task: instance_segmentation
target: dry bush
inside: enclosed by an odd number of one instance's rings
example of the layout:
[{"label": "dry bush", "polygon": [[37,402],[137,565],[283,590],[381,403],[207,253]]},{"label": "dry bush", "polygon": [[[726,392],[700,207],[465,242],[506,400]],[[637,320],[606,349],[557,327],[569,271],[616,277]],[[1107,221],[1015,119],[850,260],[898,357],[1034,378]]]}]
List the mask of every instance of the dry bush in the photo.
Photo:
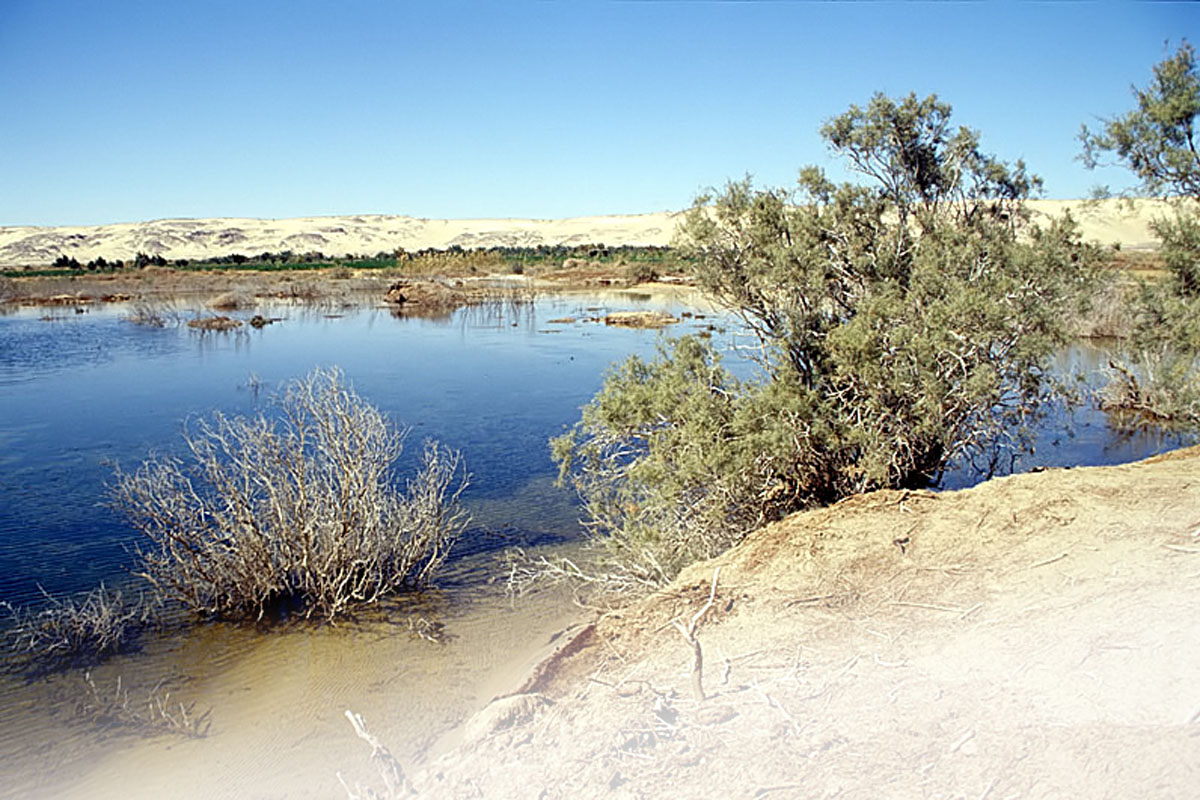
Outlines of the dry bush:
[{"label": "dry bush", "polygon": [[1110,378],[1100,395],[1100,409],[1116,415],[1118,423],[1134,428],[1152,424],[1195,428],[1200,425],[1200,362],[1194,354],[1174,352],[1167,349],[1142,349],[1136,358],[1109,362]]},{"label": "dry bush", "polygon": [[241,292],[229,291],[221,294],[211,300],[208,305],[211,309],[227,311],[253,308],[256,304],[256,300],[251,296]]},{"label": "dry bush", "polygon": [[275,296],[284,299],[311,302],[326,299],[329,293],[328,288],[317,281],[311,280],[285,280],[282,286],[275,292]]},{"label": "dry bush", "polygon": [[426,586],[468,521],[457,502],[468,481],[459,454],[427,442],[422,466],[402,492],[394,488],[392,470],[406,435],[347,386],[339,369],[318,370],[286,387],[274,417],[227,417],[218,413],[184,435],[190,460],[152,456],[134,474],[119,473],[112,492],[114,503],[150,541],[139,553],[140,572],[165,596],[204,616],[261,619],[267,614],[290,612],[333,619],[359,604],[372,603],[402,588]]},{"label": "dry bush", "polygon": [[124,319],[132,323],[152,327],[164,327],[168,325],[179,325],[184,324],[184,313],[171,302],[159,300],[151,300],[143,298],[134,301],[130,304],[129,311],[125,314]]},{"label": "dry bush", "polygon": [[1128,338],[1132,333],[1136,324],[1138,293],[1137,285],[1111,274],[1098,288],[1091,297],[1090,307],[1085,314],[1078,315],[1074,326],[1078,336],[1086,338]]},{"label": "dry bush", "polygon": [[197,329],[203,331],[228,331],[240,328],[243,324],[241,320],[234,319],[227,316],[215,316],[201,317],[190,320],[186,325],[190,328]]},{"label": "dry bush", "polygon": [[58,598],[44,593],[47,603],[39,609],[20,608],[4,603],[11,616],[11,623],[5,631],[6,645],[20,664],[34,663],[42,666],[66,663],[94,663],[131,645],[155,616],[155,607],[142,596],[130,602],[119,590],[111,591],[102,585],[79,597]]},{"label": "dry bush", "polygon": [[85,697],[76,706],[76,715],[104,729],[123,728],[145,735],[173,734],[194,738],[206,737],[210,727],[211,708],[200,714],[195,713],[195,703],[172,702],[170,692],[165,690],[161,682],[148,691],[144,700],[132,701],[129,690],[118,675],[112,691],[101,690],[88,672],[83,676],[86,687]]}]

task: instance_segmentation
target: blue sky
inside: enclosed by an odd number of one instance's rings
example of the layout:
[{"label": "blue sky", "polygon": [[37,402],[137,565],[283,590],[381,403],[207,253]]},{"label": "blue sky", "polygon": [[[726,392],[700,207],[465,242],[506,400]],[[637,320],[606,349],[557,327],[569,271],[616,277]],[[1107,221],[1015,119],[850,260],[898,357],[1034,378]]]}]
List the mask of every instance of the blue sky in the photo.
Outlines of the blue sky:
[{"label": "blue sky", "polygon": [[1110,3],[504,2],[137,2],[0,0],[0,224],[90,224],[174,217],[278,217],[356,213],[391,213],[427,217],[557,217],[680,209],[702,189],[748,173],[764,185],[790,185],[802,164],[834,166],[816,132],[824,121],[877,92],[936,94],[954,106],[956,122],[981,130],[985,149],[1005,159],[1025,158],[1052,197],[1080,197],[1097,183],[1119,188],[1131,182],[1122,170],[1087,172],[1076,160],[1079,125],[1130,108],[1130,84],[1145,84],[1154,65],[1184,37],[1200,44],[1200,4]]}]

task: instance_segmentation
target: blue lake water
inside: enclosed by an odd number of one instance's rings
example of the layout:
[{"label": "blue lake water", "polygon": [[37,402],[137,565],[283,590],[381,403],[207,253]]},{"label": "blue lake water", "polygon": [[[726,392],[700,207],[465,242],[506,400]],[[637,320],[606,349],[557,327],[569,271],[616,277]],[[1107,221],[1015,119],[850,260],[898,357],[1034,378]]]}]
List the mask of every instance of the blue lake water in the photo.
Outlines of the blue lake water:
[{"label": "blue lake water", "polygon": [[551,324],[550,319],[645,307],[679,310],[679,303],[626,295],[545,298],[530,306],[503,309],[463,309],[444,319],[399,318],[383,308],[346,309],[335,312],[283,307],[268,312],[285,319],[260,330],[215,333],[174,326],[155,328],[128,323],[119,308],[100,308],[46,322],[41,310],[25,310],[0,318],[0,600],[22,603],[37,596],[39,584],[51,593],[83,589],[120,573],[132,534],[117,514],[103,504],[115,462],[131,469],[151,451],[168,452],[181,448],[183,424],[217,409],[229,414],[253,414],[279,385],[321,366],[339,366],[361,395],[410,431],[400,473],[419,455],[424,438],[434,438],[463,452],[472,478],[467,498],[475,519],[475,545],[486,544],[489,534],[506,533],[514,544],[576,535],[578,531],[571,493],[552,487],[555,472],[546,440],[577,420],[579,407],[599,388],[607,366],[633,352],[652,353],[658,333],[589,323]]},{"label": "blue lake water", "polygon": [[[399,318],[383,307],[336,311],[281,306],[269,312],[284,319],[259,331],[246,327],[234,333],[202,333],[182,326],[146,327],[125,321],[120,306],[43,320],[44,310],[26,309],[0,317],[0,599],[20,604],[38,598],[39,586],[52,593],[81,590],[122,575],[133,533],[103,501],[114,461],[131,469],[150,452],[178,450],[185,422],[218,409],[227,413],[254,413],[277,386],[318,366],[340,366],[360,394],[411,430],[406,455],[415,460],[424,438],[432,437],[464,452],[472,480],[467,499],[476,521],[469,548],[551,541],[579,535],[571,493],[554,487],[547,440],[578,419],[578,410],[600,386],[607,367],[631,353],[652,355],[659,333],[584,322],[550,323],[565,316],[584,318],[610,310],[652,308],[681,312],[682,301],[625,293],[596,296],[553,296],[521,308],[463,309],[443,319]],[[1189,442],[1186,438],[1145,432],[1126,436],[1111,429],[1103,415],[1088,407],[1049,419],[1034,453],[1021,455],[1015,467],[1123,463]],[[1107,358],[1104,349],[1082,345],[1060,356],[1058,368],[1097,377]],[[965,468],[945,477],[948,489],[969,485],[980,476]],[[709,321],[688,320],[667,330],[674,335],[699,329]]]}]

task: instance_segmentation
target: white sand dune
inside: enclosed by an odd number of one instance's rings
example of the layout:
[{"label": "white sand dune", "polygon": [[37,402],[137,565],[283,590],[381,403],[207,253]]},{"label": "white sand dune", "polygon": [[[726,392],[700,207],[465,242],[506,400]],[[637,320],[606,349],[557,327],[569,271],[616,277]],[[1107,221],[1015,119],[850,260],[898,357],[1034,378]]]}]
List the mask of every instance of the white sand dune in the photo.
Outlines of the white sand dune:
[{"label": "white sand dune", "polygon": [[[643,214],[598,216],[552,220],[502,219],[439,220],[385,215],[367,215],[281,219],[220,218],[206,219],[170,219],[96,226],[0,227],[0,266],[47,265],[63,254],[85,262],[102,256],[109,260],[129,260],[139,252],[174,259],[195,259],[240,253],[248,255],[289,250],[298,253],[318,251],[329,257],[426,248],[559,245],[591,244],[652,246],[670,244],[682,215],[676,211]],[[1069,209],[1087,239],[1134,249],[1150,248],[1155,245],[1149,221],[1170,211],[1166,201],[1154,200],[1088,202],[1076,200],[1041,200],[1030,203],[1036,215],[1044,221]]]},{"label": "white sand dune", "polygon": [[516,246],[596,244],[649,246],[669,244],[677,225],[679,214],[663,213],[585,217],[556,220],[501,219],[435,220],[401,216],[371,215],[277,219],[221,218],[207,219],[173,219],[94,226],[24,227],[0,227],[0,265],[38,265],[51,263],[62,254],[84,262],[102,256],[109,260],[129,260],[139,252],[171,259],[193,259],[241,253],[247,255],[290,250],[297,253],[320,252],[328,256],[370,254],[402,248],[412,251],[426,248]]}]

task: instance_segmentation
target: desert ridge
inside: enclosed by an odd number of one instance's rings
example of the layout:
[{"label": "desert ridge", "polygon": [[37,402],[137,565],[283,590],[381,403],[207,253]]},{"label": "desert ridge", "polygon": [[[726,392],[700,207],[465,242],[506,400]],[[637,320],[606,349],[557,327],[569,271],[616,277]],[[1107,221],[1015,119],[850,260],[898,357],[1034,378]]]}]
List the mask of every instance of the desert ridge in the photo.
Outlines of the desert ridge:
[{"label": "desert ridge", "polygon": [[601,243],[610,245],[661,246],[669,245],[681,214],[662,212],[645,214],[584,217],[555,220],[511,219],[440,220],[388,215],[364,215],[278,219],[227,218],[197,219],[170,219],[96,226],[0,227],[0,265],[24,266],[47,265],[62,255],[85,262],[101,256],[109,260],[130,260],[139,252],[171,259],[202,259],[234,254],[255,255],[265,252],[319,252],[331,257],[409,250],[461,248],[528,247]]},{"label": "desert ridge", "polygon": [[[62,255],[83,262],[102,257],[111,261],[132,259],[138,252],[170,259],[205,259],[234,254],[255,255],[266,252],[319,252],[329,257],[427,249],[597,245],[669,246],[683,217],[683,212],[657,212],[641,214],[592,216],[560,219],[431,219],[390,215],[359,215],[278,219],[231,218],[173,219],[91,226],[0,226],[0,267],[46,266]],[[1150,222],[1172,212],[1168,200],[1034,200],[1029,205],[1035,219],[1043,224],[1069,210],[1086,240],[1138,250],[1156,246]]]}]

